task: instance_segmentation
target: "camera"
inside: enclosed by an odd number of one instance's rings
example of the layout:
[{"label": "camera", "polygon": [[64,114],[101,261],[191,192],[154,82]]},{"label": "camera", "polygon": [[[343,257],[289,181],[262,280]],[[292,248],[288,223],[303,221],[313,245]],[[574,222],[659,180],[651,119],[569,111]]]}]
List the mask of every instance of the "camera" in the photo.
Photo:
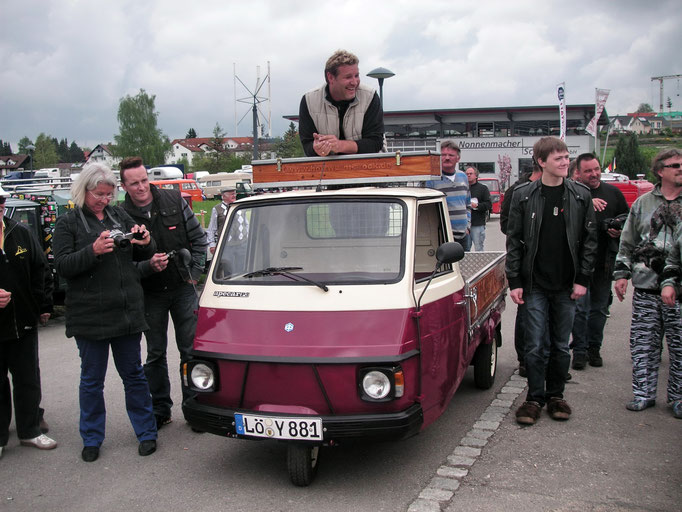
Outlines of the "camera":
[{"label": "camera", "polygon": [[141,240],[144,238],[143,233],[131,233],[133,232],[123,233],[121,230],[115,229],[110,231],[109,237],[113,239],[115,246],[121,248],[126,248],[130,246],[132,239]]},{"label": "camera", "polygon": [[605,231],[612,229],[621,231],[629,214],[625,213],[612,218],[603,219],[601,229]]},{"label": "camera", "polygon": [[658,274],[661,274],[665,266],[665,253],[651,242],[647,242],[633,251],[633,262],[641,262]]}]

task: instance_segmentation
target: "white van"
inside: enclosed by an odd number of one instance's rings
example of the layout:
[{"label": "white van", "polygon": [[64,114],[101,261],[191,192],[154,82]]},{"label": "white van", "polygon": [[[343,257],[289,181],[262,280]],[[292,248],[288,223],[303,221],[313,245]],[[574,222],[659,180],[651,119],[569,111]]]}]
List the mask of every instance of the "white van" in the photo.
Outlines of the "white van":
[{"label": "white van", "polygon": [[236,187],[237,182],[245,182],[250,183],[252,179],[252,173],[246,172],[221,172],[202,177],[197,180],[199,185],[203,190],[206,197],[210,199],[213,198],[220,199],[222,189],[226,187]]},{"label": "white van", "polygon": [[169,166],[165,167],[154,167],[147,170],[148,176],[150,181],[162,180],[169,179],[183,179],[184,177],[183,173],[180,168],[176,167]]}]

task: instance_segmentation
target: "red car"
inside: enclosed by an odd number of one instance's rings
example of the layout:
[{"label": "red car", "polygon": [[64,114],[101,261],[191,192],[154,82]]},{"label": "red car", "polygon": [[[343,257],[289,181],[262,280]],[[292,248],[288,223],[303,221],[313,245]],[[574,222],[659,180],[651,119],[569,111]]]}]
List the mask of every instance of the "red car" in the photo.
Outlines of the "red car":
[{"label": "red car", "polygon": [[499,179],[495,175],[490,177],[479,177],[478,181],[488,187],[491,195],[492,205],[492,213],[496,214],[500,213],[501,206],[504,196],[504,192],[501,191],[500,183]]},{"label": "red car", "polygon": [[630,180],[626,175],[611,173],[603,173],[600,180],[615,186],[620,189],[624,196],[629,208],[637,198],[654,188],[654,184],[644,179]]}]

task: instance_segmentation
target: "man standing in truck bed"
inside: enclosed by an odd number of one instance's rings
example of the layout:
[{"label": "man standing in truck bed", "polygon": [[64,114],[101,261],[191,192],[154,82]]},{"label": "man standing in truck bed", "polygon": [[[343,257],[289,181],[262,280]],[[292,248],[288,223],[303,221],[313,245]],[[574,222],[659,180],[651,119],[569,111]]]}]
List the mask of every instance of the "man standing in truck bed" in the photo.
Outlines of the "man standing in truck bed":
[{"label": "man standing in truck bed", "polygon": [[325,76],[326,84],[305,94],[300,102],[299,121],[299,134],[306,156],[327,156],[333,154],[351,154],[374,153],[382,151],[384,130],[382,104],[379,97],[373,89],[360,84],[358,58],[349,52],[338,50],[327,61],[325,68]]},{"label": "man standing in truck bed", "polygon": [[569,165],[569,153],[565,143],[556,137],[542,137],[533,147],[534,163],[543,170],[540,180],[519,186],[513,194],[508,226],[506,271],[512,300],[517,304],[526,304],[525,362],[528,380],[528,392],[526,400],[516,413],[517,423],[532,425],[537,421],[545,403],[551,417],[556,420],[568,420],[572,410],[562,396],[570,362],[569,339],[575,312],[576,300],[584,295],[593,271],[597,247],[594,210],[589,190],[583,185],[566,179]]}]

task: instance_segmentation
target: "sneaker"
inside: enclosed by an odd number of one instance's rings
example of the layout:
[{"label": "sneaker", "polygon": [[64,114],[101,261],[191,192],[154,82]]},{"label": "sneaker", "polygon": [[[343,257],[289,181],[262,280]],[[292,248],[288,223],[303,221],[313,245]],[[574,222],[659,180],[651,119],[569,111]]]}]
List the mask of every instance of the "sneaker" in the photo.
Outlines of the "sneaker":
[{"label": "sneaker", "polygon": [[98,459],[100,449],[96,446],[85,446],[82,451],[82,460],[86,462],[93,462]]},{"label": "sneaker", "polygon": [[155,415],[156,423],[157,427],[157,431],[161,429],[162,427],[171,423],[172,419],[170,415],[166,416],[160,415]]},{"label": "sneaker", "polygon": [[580,352],[578,353],[574,352],[573,357],[572,366],[571,364],[572,369],[577,370],[584,370],[587,364],[587,354]]},{"label": "sneaker", "polygon": [[542,407],[539,403],[532,401],[526,401],[517,409],[516,414],[516,419],[519,424],[527,425],[531,425],[535,424],[541,413]]},{"label": "sneaker", "polygon": [[600,355],[600,351],[598,347],[597,349],[588,349],[588,358],[590,366],[597,367],[603,367],[603,360]]},{"label": "sneaker", "polygon": [[[682,419],[682,400],[677,400],[672,403],[672,408],[673,414],[675,418]],[[1,446],[0,449],[1,451]]]},{"label": "sneaker", "polygon": [[549,414],[552,419],[561,421],[568,420],[572,412],[571,408],[563,398],[553,397],[548,400],[547,409]]},{"label": "sneaker", "polygon": [[632,401],[627,403],[626,406],[627,409],[633,411],[641,411],[647,408],[655,406],[655,399],[646,400],[644,399],[635,399]]},{"label": "sneaker", "polygon": [[524,364],[519,364],[518,373],[519,376],[522,377],[526,378],[527,377],[527,373],[526,368]]},{"label": "sneaker", "polygon": [[57,447],[57,442],[42,433],[41,435],[31,439],[21,439],[20,444],[24,446],[31,446],[40,449],[44,450],[48,450],[53,449]]},{"label": "sneaker", "polygon": [[138,452],[140,456],[147,456],[153,454],[156,450],[156,440],[145,440],[139,443]]}]

